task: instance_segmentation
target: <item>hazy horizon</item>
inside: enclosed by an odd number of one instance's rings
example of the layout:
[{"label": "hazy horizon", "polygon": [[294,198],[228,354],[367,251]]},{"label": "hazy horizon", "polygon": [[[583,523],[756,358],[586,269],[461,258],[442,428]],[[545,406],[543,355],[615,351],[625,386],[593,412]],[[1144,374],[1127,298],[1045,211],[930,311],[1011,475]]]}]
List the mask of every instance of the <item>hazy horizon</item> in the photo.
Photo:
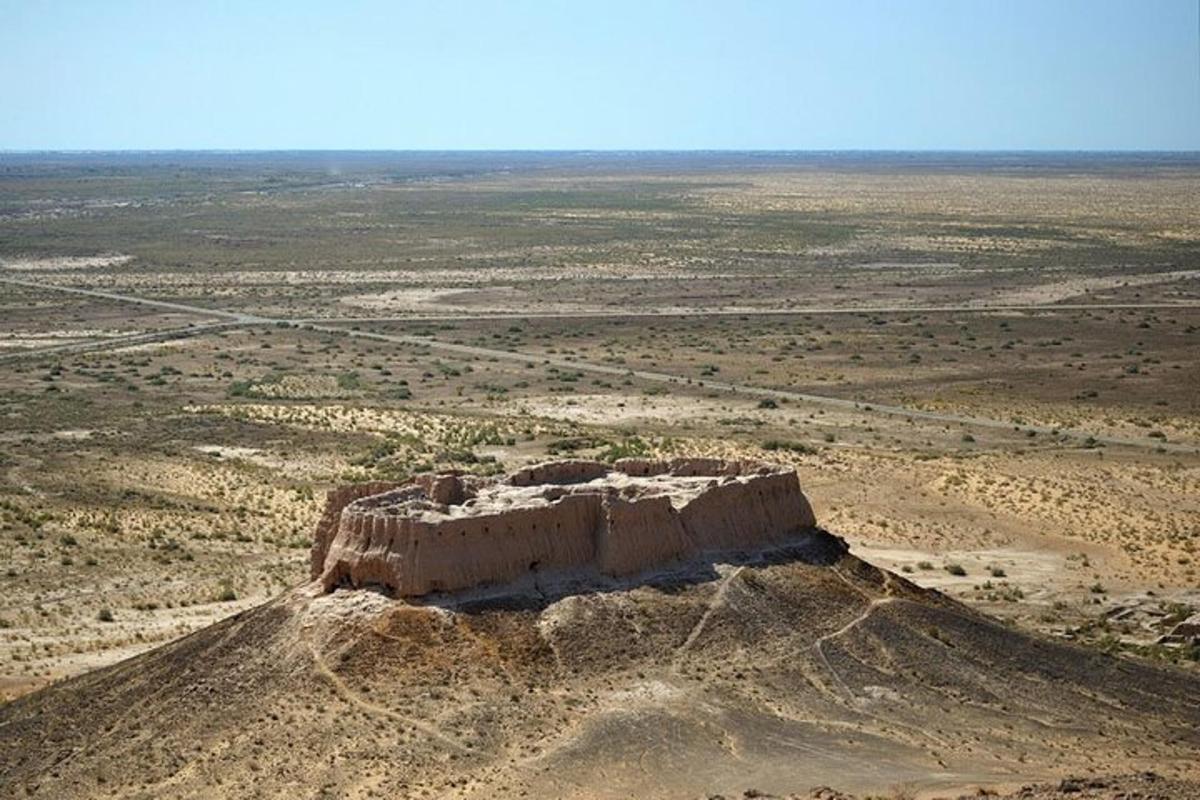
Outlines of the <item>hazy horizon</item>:
[{"label": "hazy horizon", "polygon": [[630,152],[1189,152],[1200,149],[1200,16],[1193,0],[979,4],[926,0],[899,5],[869,0],[848,3],[766,2],[743,5],[665,1],[594,6],[554,3],[395,4],[366,0],[330,9],[314,0],[233,5],[134,2],[37,4],[0,0],[0,68],[12,78],[0,90],[0,151],[203,151]]},{"label": "hazy horizon", "polygon": [[339,147],[282,148],[265,146],[261,147],[195,148],[183,147],[139,148],[0,148],[0,154],[60,154],[64,155],[190,153],[213,154],[330,153],[431,154],[579,154],[627,155],[650,154],[756,154],[779,155],[885,155],[889,154],[944,155],[1152,155],[1159,154],[1177,156],[1200,154],[1200,147],[1175,149],[1134,148],[1112,149],[1082,148],[860,148],[826,148],[822,149],[784,148],[761,149],[751,148],[489,148],[373,148]]}]

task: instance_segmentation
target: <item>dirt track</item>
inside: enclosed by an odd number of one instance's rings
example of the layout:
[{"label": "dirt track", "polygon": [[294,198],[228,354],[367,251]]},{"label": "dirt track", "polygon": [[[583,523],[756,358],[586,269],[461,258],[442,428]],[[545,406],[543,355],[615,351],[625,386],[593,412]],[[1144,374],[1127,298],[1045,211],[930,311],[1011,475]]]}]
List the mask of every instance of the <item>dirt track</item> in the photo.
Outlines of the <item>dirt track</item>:
[{"label": "dirt track", "polygon": [[[859,412],[996,430],[1010,430],[1013,426],[1009,421],[920,410],[896,405],[860,402],[843,398],[711,380],[695,381],[682,376],[656,371],[634,370],[578,360],[499,349],[443,342],[430,337],[346,329],[330,324],[341,320],[331,319],[319,324],[302,319],[274,318],[91,290],[45,285],[32,282],[0,278],[0,280],[29,288],[75,293],[120,302],[128,302],[177,311],[220,316],[241,324],[289,324],[316,331],[411,346],[423,347],[470,356],[525,362],[535,359],[549,365],[591,373],[634,378],[653,383],[678,386],[691,385],[701,388],[768,399],[795,401]],[[1089,440],[1112,445],[1191,453],[1197,451],[1194,447],[1155,440],[1095,435],[1085,431],[1029,425],[1024,428],[1043,435],[1051,434],[1081,441]],[[981,311],[1012,310],[1016,307],[961,306],[938,308],[942,311]],[[1023,306],[1031,310],[1064,308],[1060,306]],[[866,309],[841,311],[835,313],[864,313]],[[771,313],[802,314],[803,310]],[[1188,306],[1166,304],[1158,307],[1169,308]],[[129,342],[112,342],[112,346],[125,346]]]}]

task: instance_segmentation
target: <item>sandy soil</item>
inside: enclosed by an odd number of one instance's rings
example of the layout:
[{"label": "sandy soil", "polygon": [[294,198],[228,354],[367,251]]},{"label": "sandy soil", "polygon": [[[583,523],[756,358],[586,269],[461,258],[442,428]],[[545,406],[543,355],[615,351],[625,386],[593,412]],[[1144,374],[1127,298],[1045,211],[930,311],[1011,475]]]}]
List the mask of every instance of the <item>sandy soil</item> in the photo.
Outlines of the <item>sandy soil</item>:
[{"label": "sandy soil", "polygon": [[999,292],[984,300],[976,301],[981,305],[1053,304],[1084,297],[1090,300],[1097,300],[1095,296],[1115,288],[1141,287],[1175,283],[1200,278],[1200,270],[1170,270],[1159,273],[1088,278],[1083,276],[1032,287]]},{"label": "sandy soil", "polygon": [[118,254],[104,254],[91,256],[62,256],[47,258],[0,258],[0,269],[34,272],[51,272],[73,270],[98,270],[125,265],[135,260],[135,256]]}]

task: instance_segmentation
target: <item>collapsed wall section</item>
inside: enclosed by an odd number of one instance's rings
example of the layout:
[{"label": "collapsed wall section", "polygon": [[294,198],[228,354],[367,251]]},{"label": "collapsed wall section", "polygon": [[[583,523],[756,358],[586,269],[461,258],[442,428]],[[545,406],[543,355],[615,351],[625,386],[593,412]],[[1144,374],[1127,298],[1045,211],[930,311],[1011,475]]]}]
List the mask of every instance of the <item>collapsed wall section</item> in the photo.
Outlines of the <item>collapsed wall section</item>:
[{"label": "collapsed wall section", "polygon": [[338,586],[382,585],[401,597],[515,582],[538,573],[583,570],[615,577],[636,574],[712,552],[746,550],[780,544],[816,523],[793,470],[752,462],[682,459],[668,462],[628,458],[613,465],[586,461],[567,461],[536,465],[505,478],[488,480],[454,475],[424,475],[407,484],[362,484],[331,492],[314,542],[312,573],[328,591]]},{"label": "collapsed wall section", "polygon": [[633,574],[686,557],[693,548],[680,517],[668,497],[660,496],[631,501],[618,497],[603,497],[604,524],[596,549],[596,565],[600,572],[613,576]]}]

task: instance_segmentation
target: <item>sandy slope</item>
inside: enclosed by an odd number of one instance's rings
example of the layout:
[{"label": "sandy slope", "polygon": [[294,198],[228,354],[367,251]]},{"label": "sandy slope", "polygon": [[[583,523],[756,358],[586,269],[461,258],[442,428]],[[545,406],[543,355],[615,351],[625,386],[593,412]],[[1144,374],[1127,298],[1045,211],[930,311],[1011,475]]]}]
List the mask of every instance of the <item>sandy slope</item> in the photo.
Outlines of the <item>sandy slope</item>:
[{"label": "sandy slope", "polygon": [[836,539],[830,537],[772,562],[702,565],[640,585],[616,585],[579,593],[484,599],[446,607],[411,605],[362,590],[320,595],[308,586],[150,653],[54,686],[0,708],[0,792],[45,797],[163,797],[333,796],[542,797],[688,797],[753,788],[782,794],[821,783],[856,792],[1014,783],[1083,770],[1153,769],[1195,777],[1200,711],[1195,676],[1116,659],[1018,632],[844,553]]}]

